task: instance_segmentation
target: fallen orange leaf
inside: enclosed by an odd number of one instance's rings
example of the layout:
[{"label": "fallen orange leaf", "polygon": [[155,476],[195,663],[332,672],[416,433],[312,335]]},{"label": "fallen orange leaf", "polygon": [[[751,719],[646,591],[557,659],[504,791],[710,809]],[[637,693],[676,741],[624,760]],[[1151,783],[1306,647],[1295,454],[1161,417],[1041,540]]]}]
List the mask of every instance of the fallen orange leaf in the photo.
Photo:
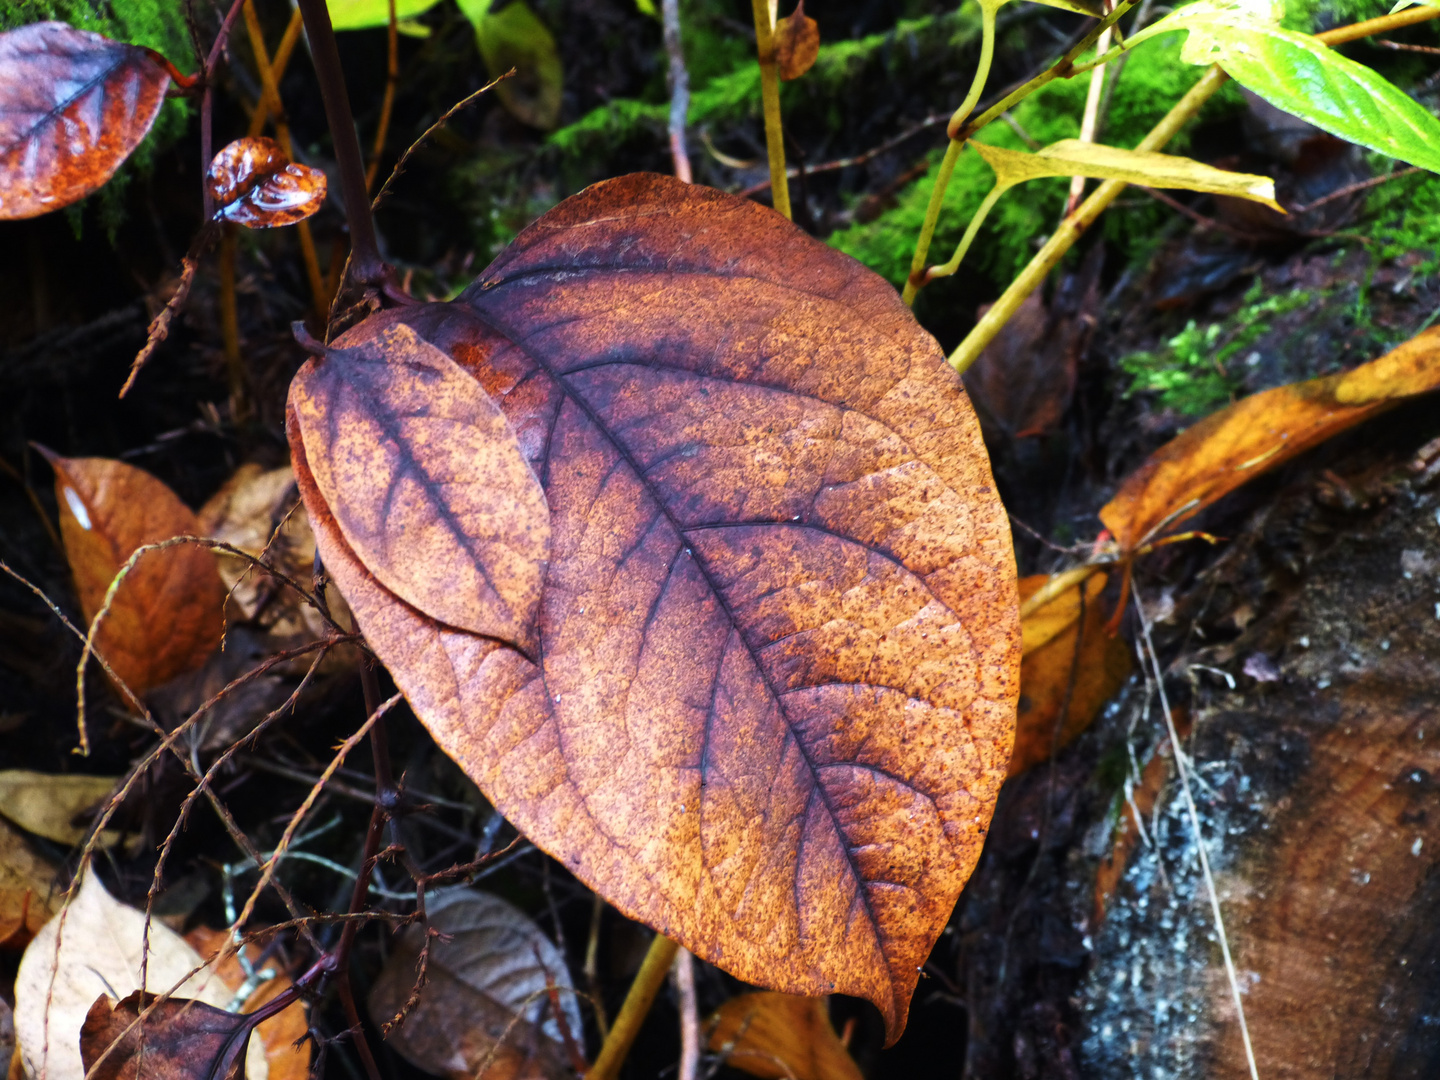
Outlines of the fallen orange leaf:
[{"label": "fallen orange leaf", "polygon": [[[200,665],[219,646],[223,629],[223,587],[210,552],[197,545],[186,544],[144,554],[120,585],[96,638],[96,648],[131,691],[140,694]],[[199,532],[195,516],[160,479],[122,462],[98,458],[66,458],[43,451],[54,469],[62,536],[84,618],[88,624],[102,607],[111,583],[133,553],[141,546]]]},{"label": "fallen orange leaf", "polygon": [[861,1080],[861,1073],[831,1024],[825,998],[801,997],[765,991],[743,994],[726,1001],[710,1020],[709,1050],[724,1056],[725,1065],[771,1080]]},{"label": "fallen orange leaf", "polygon": [[1129,476],[1099,515],[1126,556],[1252,479],[1342,431],[1398,403],[1401,398],[1440,387],[1440,326],[1421,334],[1382,357],[1352,371],[1271,389],[1245,398],[1205,418],[1156,451],[1144,465]]},{"label": "fallen orange leaf", "polygon": [[[1081,603],[1081,583],[1072,586],[1021,620],[1024,644],[1015,746],[1008,769],[1011,777],[1043,761],[1075,739],[1127,679],[1133,664],[1125,639],[1107,633],[1100,596],[1107,575],[1097,572],[1084,581],[1085,597]],[[1051,579],[1048,574],[1022,578],[1019,583],[1022,601],[1032,596]]]}]

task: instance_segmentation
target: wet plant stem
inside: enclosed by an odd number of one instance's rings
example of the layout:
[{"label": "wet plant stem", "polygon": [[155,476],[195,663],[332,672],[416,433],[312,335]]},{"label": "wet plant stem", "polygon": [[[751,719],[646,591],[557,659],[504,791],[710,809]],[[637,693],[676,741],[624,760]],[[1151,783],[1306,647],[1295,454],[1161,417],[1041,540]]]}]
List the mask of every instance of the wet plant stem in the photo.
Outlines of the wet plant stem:
[{"label": "wet plant stem", "polygon": [[965,144],[973,134],[1008,111],[1025,98],[1056,78],[1072,74],[1074,61],[1092,46],[1122,16],[1132,8],[1137,0],[1124,0],[1048,69],[1020,86],[973,120],[966,121],[979,98],[988,75],[993,55],[995,16],[999,5],[989,0],[982,4],[982,33],[981,54],[975,78],[965,100],[952,116],[947,129],[951,140],[938,170],[902,297],[906,305],[912,305],[916,294],[925,281],[926,261],[951,177]]},{"label": "wet plant stem", "polygon": [[657,933],[617,1015],[600,1051],[585,1080],[614,1080],[643,1024],[656,996],[668,977],[679,948],[678,944],[664,935]]},{"label": "wet plant stem", "polygon": [[325,0],[298,0],[304,23],[331,133],[351,240],[351,266],[355,279],[363,285],[378,286],[386,280],[388,269],[380,255],[365,179],[365,169],[341,66],[333,28]]},{"label": "wet plant stem", "polygon": [[[257,108],[248,133],[252,137],[259,135],[266,115],[273,115],[277,142],[288,159],[294,160],[293,146],[278,86],[279,78],[277,67],[268,56],[253,0],[246,0],[244,7],[245,23],[262,88],[261,104]],[[319,266],[318,255],[309,221],[303,220],[297,224],[297,235],[312,295],[312,308],[323,324],[328,309],[329,295]],[[281,50],[285,47],[282,39]]]},{"label": "wet plant stem", "polygon": [[219,253],[219,293],[218,302],[221,331],[230,395],[231,419],[238,423],[247,418],[249,410],[245,388],[245,374],[240,349],[236,292],[237,237],[235,225],[227,222],[222,226],[223,230]]},{"label": "wet plant stem", "polygon": [[366,172],[365,183],[367,196],[373,189],[387,138],[398,82],[398,27],[396,0],[389,0],[389,15],[387,49],[387,73],[386,84],[370,162]]},{"label": "wet plant stem", "polygon": [[773,205],[774,209],[788,219],[792,218],[784,151],[782,120],[779,96],[779,67],[775,55],[775,19],[770,0],[751,0],[757,43],[757,51],[761,77],[762,101]]},{"label": "wet plant stem", "polygon": [[[971,365],[1030,294],[1036,289],[1085,231],[1125,188],[1124,181],[1105,181],[1067,218],[949,357],[950,364],[961,373]],[[1213,66],[1135,148],[1141,151],[1158,151],[1164,147],[1229,78],[1218,66]],[[1338,28],[1315,36],[1318,41],[1333,46],[1440,17],[1440,7],[1418,6],[1397,13]]]}]

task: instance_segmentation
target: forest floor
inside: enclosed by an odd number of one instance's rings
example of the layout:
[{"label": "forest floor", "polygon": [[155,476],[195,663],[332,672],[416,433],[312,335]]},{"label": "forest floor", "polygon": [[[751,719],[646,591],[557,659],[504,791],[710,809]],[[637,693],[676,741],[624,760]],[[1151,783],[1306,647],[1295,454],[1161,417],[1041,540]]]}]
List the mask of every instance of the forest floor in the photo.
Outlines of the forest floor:
[{"label": "forest floor", "polygon": [[[1136,564],[1133,596],[1147,613],[1169,697],[1139,664],[1083,735],[1006,784],[980,865],[926,967],[904,1039],[888,1050],[874,1009],[836,998],[830,1012],[865,1077],[1201,1077],[1248,1076],[1183,786],[1176,779],[1165,710],[1183,737],[1254,1049],[1268,1076],[1423,1076],[1440,1072],[1440,786],[1440,443],[1440,415],[1430,394],[1349,431],[1221,500],[1191,524],[1218,539],[1165,546]],[[1177,208],[1133,188],[967,375],[1025,576],[1051,572],[1101,534],[1096,512],[1149,453],[1209,412],[1261,390],[1356,367],[1426,328],[1440,311],[1440,177],[1400,171],[1235,91],[1219,98],[1188,137],[1188,154],[1274,176],[1288,219],[1230,200],[1184,197]],[[287,465],[285,389],[304,356],[290,330],[312,307],[303,267],[290,235],[241,234],[234,265],[242,369],[226,359],[218,262],[206,262],[176,331],[123,403],[114,397],[199,221],[195,124],[177,126],[117,195],[69,213],[0,226],[0,469],[0,558],[76,616],[49,469],[33,448],[126,461],[152,472],[198,510],[241,470]],[[660,24],[628,0],[532,3],[554,33],[565,78],[557,131],[537,131],[489,97],[460,115],[419,153],[378,220],[389,253],[417,295],[452,297],[531,219],[593,180],[638,170],[669,172]],[[924,0],[846,0],[816,11],[825,47],[814,75],[786,90],[793,159],[813,171],[794,185],[797,224],[899,282],[948,114],[970,77],[975,20]],[[101,678],[90,679],[92,756],[74,757],[77,642],[30,590],[0,579],[0,769],[121,776],[147,738]],[[265,851],[365,708],[349,666],[321,671],[293,716],[237,754],[216,788],[243,830]],[[741,192],[765,183],[763,131],[749,83],[746,4],[683,4],[696,98],[691,134],[697,181]],[[534,919],[613,1016],[649,940],[541,851],[522,843],[483,879]],[[515,834],[403,707],[392,714],[392,754],[410,792],[429,806],[398,826],[409,855],[426,871],[502,848]],[[916,315],[948,350],[1061,217],[1065,184],[1020,189],[982,235],[972,267],[922,294]],[[389,157],[486,78],[468,23],[443,3],[421,18],[430,36],[404,39]],[[282,875],[294,894],[322,909],[343,910],[371,808],[369,752],[357,748],[311,819],[324,823]],[[172,852],[156,911],[177,929],[224,925],[228,892],[248,873],[215,817],[196,811]],[[142,904],[190,777],[167,758],[116,822],[140,843],[111,847],[99,870],[116,898]],[[156,712],[168,725],[276,645],[271,615],[237,628],[217,661],[160,692]],[[993,87],[1029,74],[1081,20],[1028,4],[1003,27]],[[1163,59],[1122,79],[1109,120],[1115,138],[1133,143],[1188,75]],[[228,745],[296,688],[298,673],[279,668],[212,718],[197,755]],[[371,132],[384,85],[385,31],[367,29],[341,36],[360,129]],[[672,1076],[679,1046],[675,995],[662,993],[625,1076]],[[300,62],[281,85],[302,158],[326,161],[325,123]],[[1440,56],[1366,45],[1362,55],[1434,108]],[[1064,137],[1078,121],[1079,79],[1015,118],[1026,137]],[[331,1076],[361,1076],[341,1006],[332,999],[311,1015]],[[258,89],[242,43],[217,114],[217,131],[239,132]],[[732,977],[701,963],[696,987],[702,1016],[741,989]],[[362,935],[355,963],[362,1000],[386,962],[388,945]],[[953,242],[979,192],[960,184],[936,247]],[[334,204],[312,221],[324,264],[342,223]],[[30,835],[27,847],[63,869],[74,846]],[[0,999],[8,999],[20,953],[0,948]],[[288,17],[283,4],[259,4],[272,42]],[[1440,40],[1431,23],[1397,37],[1433,50]],[[424,1075],[387,1047],[385,1076]],[[1317,8],[1304,17],[1330,25],[1355,13]],[[1140,620],[1127,609],[1119,633],[1136,644]],[[1119,600],[1118,576],[1099,598],[1107,616]],[[857,167],[813,170],[882,147]],[[266,899],[257,914],[280,922],[285,909]],[[586,1008],[583,1033],[596,1045],[596,1016]]]}]

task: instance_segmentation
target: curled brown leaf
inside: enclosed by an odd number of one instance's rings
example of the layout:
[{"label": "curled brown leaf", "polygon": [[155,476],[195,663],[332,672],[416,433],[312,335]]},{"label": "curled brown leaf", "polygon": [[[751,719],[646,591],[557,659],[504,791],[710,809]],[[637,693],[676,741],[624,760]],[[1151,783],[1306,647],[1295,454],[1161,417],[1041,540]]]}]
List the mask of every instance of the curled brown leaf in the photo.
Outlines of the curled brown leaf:
[{"label": "curled brown leaf", "polygon": [[[193,999],[172,998],[157,1002],[156,995],[137,990],[114,1004],[102,993],[92,1005],[79,1032],[82,1062],[90,1080],[235,1080],[244,1068],[247,1022],[244,1017]],[[142,1022],[141,1011],[154,1006]]]},{"label": "curled brown leaf", "polygon": [[70,205],[104,185],[145,136],[159,113],[171,76],[147,49],[118,42],[93,32],[77,30],[61,22],[38,22],[0,34],[0,219],[28,218]]},{"label": "curled brown leaf", "polygon": [[312,167],[289,161],[277,143],[268,137],[253,136],[234,140],[217,153],[206,173],[206,183],[216,204],[216,217],[252,228],[279,227],[294,224],[315,214],[323,204],[327,189],[325,173]]}]

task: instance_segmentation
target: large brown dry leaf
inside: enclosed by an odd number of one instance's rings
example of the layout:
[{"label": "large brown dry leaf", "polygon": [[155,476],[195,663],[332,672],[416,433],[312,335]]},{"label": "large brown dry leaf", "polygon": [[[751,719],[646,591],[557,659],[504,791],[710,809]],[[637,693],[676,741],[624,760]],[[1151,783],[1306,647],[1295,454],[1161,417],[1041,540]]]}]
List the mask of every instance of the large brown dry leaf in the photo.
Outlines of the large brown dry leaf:
[{"label": "large brown dry leaf", "polygon": [[727,1001],[711,1019],[708,1045],[711,1052],[724,1055],[725,1064],[759,1077],[777,1080],[862,1080],[860,1071],[832,1027],[824,998],[800,997],[770,992],[743,994]]},{"label": "large brown dry leaf", "polygon": [[1398,403],[1401,398],[1440,387],[1440,330],[1438,326],[1399,346],[1389,354],[1349,372],[1279,387],[1247,397],[1203,419],[1152,454],[1143,466],[1130,475],[1099,515],[1123,553],[1129,553],[1169,530],[1243,484],[1338,433]]},{"label": "large brown dry leaf", "polygon": [[[15,984],[15,1020],[17,1040],[27,1077],[48,1080],[83,1080],[85,1072],[79,1047],[81,1027],[99,995],[127,996],[139,987],[145,914],[114,900],[91,872],[86,873],[80,892],[68,908],[46,924],[24,952]],[[202,969],[175,989],[175,997],[196,999],[223,1010],[230,1002],[232,993],[214,973],[201,967],[201,957],[177,934],[157,920],[150,925],[146,991],[159,994],[170,991],[197,967]],[[246,1080],[267,1080],[266,1057],[253,1034],[251,1052],[247,1055]]]},{"label": "large brown dry leaf", "polygon": [[[412,1063],[431,1072],[471,1075],[489,1057],[496,1076],[557,1076],[565,1072],[560,1029],[554,1016],[546,985],[554,985],[571,1036],[579,1040],[583,1030],[572,981],[561,953],[527,915],[499,897],[463,886],[439,891],[426,900],[429,925],[449,938],[431,939],[426,983],[415,1006],[387,1036],[389,1043]],[[382,1028],[392,1024],[414,992],[425,928],[413,925],[402,932],[368,999],[371,1018]]]},{"label": "large brown dry leaf", "polygon": [[[1086,729],[1103,706],[1121,687],[1133,667],[1130,649],[1124,638],[1106,632],[1107,613],[1100,598],[1107,576],[1099,572],[1045,604],[1021,621],[1024,646],[1015,745],[1008,771],[1013,776],[1051,757]],[[1050,579],[1046,574],[1020,579],[1019,586],[1022,602]],[[1081,604],[1081,587],[1086,593]]]},{"label": "large brown dry leaf", "polygon": [[[75,774],[56,775],[23,770],[2,770],[0,774],[0,814],[29,832],[67,846],[79,843],[88,835],[89,827],[83,816],[109,798],[121,778]],[[119,832],[106,829],[101,835],[101,843],[111,844],[119,840]]]},{"label": "large brown dry leaf", "polygon": [[58,908],[60,900],[59,888],[56,884],[57,868],[32,850],[21,834],[0,820],[0,949],[18,949],[24,947]]},{"label": "large brown dry leaf", "polygon": [[[268,1065],[268,1080],[306,1080],[310,1072],[311,1044],[306,1037],[309,1027],[305,1005],[298,1001],[256,1027],[256,1032],[263,1046]],[[228,942],[228,932],[199,926],[185,934],[185,940],[203,959],[211,964],[217,976],[233,991],[239,990],[248,980],[236,954],[232,954],[217,966],[214,962]],[[274,976],[261,983],[247,998],[241,1010],[243,1015],[255,1012],[291,986],[293,981],[281,971],[276,971]],[[253,942],[245,947],[246,955],[259,970],[276,967],[276,962],[262,963],[262,947]]]},{"label": "large brown dry leaf", "polygon": [[[102,993],[89,1009],[80,1033],[80,1054],[90,1080],[230,1080],[239,1075],[239,1058],[246,1050],[237,1046],[245,1018],[196,1000],[173,998],[155,1004],[157,995],[136,991],[114,1004]],[[155,1005],[140,1025],[136,1023],[143,1009]]]},{"label": "large brown dry leaf", "polygon": [[92,32],[77,30],[61,22],[38,22],[0,35],[0,219],[29,218],[72,204],[103,185],[141,141],[155,121],[170,82],[169,74],[147,49],[114,41]]},{"label": "large brown dry leaf", "polygon": [[551,539],[545,495],[505,416],[475,380],[446,355],[403,325],[386,328],[375,341],[330,351],[325,357],[307,362],[291,384],[289,412],[298,426],[309,471],[348,546],[387,590],[441,624],[515,643],[532,657],[536,647],[535,622]]},{"label": "large brown dry leaf", "polygon": [[[938,347],[882,279],[756,204],[663,177],[637,175],[597,185],[540,218],[455,304],[406,309],[404,319],[463,364],[498,401],[546,489],[554,541],[538,622],[541,667],[494,641],[435,622],[385,588],[350,548],[311,478],[291,409],[291,451],[323,559],[368,638],[434,737],[518,828],[623,911],[749,982],[804,993],[842,992],[874,1001],[893,1040],[901,1032],[918,972],[978,857],[1011,746],[1019,654],[1012,547],[972,409]],[[348,341],[378,341],[403,316],[391,313],[361,324]]]},{"label": "large brown dry leaf", "polygon": [[[183,672],[199,667],[219,644],[223,628],[223,589],[210,552],[196,545],[184,544],[143,555],[121,585],[96,639],[96,648],[133,692],[141,694]],[[61,531],[83,614],[88,624],[100,609],[111,582],[135,550],[144,545],[199,532],[195,516],[164,483],[139,468],[109,459],[48,456],[55,471]]]},{"label": "large brown dry leaf", "polygon": [[327,188],[326,176],[320,169],[289,161],[275,140],[253,135],[233,141],[216,154],[207,170],[206,183],[216,206],[216,217],[251,228],[269,228],[294,224],[315,214],[323,205]]}]

